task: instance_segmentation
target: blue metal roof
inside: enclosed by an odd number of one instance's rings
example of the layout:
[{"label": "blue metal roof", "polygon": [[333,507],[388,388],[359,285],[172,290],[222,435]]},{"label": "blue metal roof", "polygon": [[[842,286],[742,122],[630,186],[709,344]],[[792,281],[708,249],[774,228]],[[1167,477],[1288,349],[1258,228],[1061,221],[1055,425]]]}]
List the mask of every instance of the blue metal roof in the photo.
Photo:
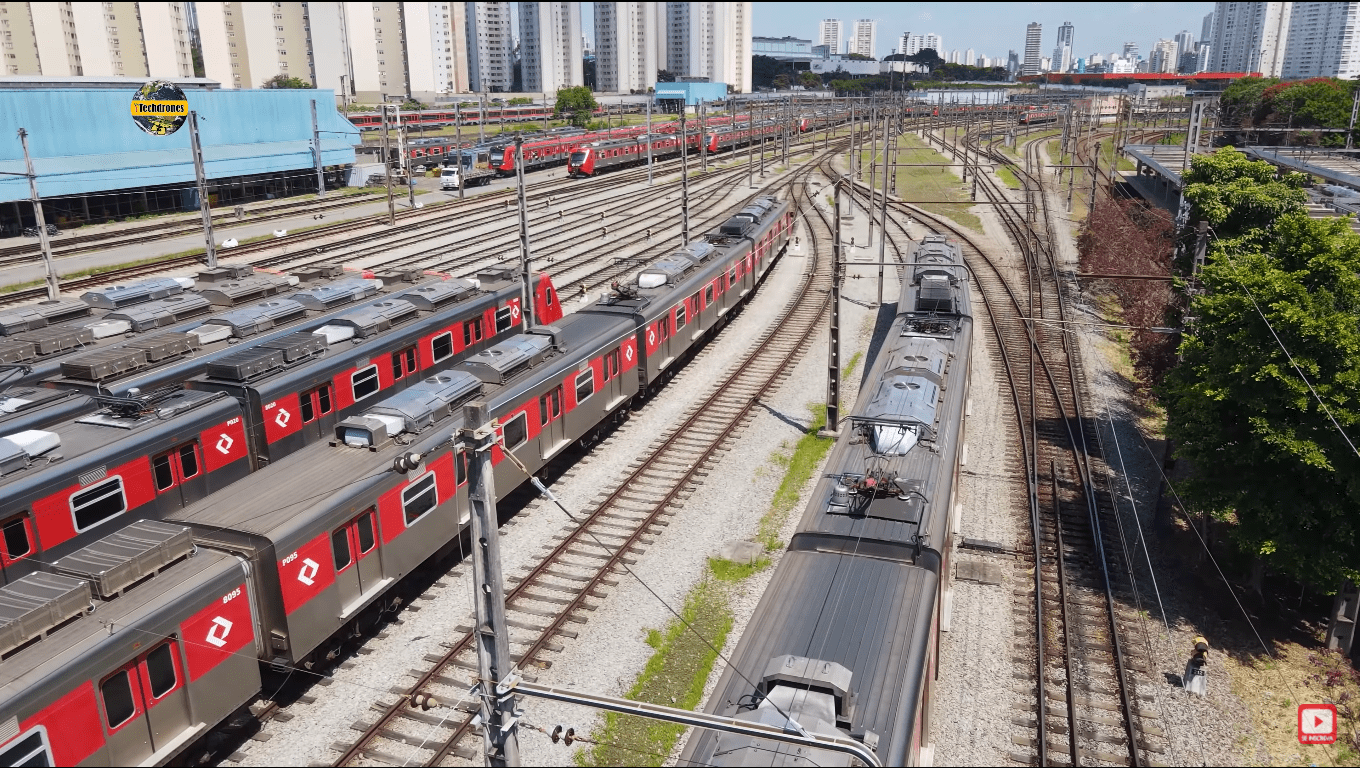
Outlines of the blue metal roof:
[{"label": "blue metal roof", "polygon": [[[23,153],[16,131],[27,129],[40,195],[45,198],[166,184],[193,184],[195,179],[187,124],[171,136],[151,136],[136,126],[129,111],[134,91],[101,89],[64,89],[56,90],[0,90],[0,172],[24,173]],[[312,168],[310,100],[316,101],[324,166],[354,164],[358,132],[335,108],[333,90],[249,90],[185,91],[189,106],[198,113],[207,177],[214,179]],[[29,199],[28,181],[21,176],[0,175],[0,202]]]},{"label": "blue metal roof", "polygon": [[659,82],[655,84],[654,100],[673,99],[684,99],[687,105],[697,105],[700,99],[707,101],[714,101],[725,100],[728,96],[726,83],[667,82]]}]

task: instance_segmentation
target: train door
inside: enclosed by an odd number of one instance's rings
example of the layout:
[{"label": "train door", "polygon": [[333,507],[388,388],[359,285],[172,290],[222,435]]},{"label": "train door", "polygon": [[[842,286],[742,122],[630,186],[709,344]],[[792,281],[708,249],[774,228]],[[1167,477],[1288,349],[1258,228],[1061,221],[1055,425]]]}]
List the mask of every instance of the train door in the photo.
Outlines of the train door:
[{"label": "train door", "polygon": [[351,605],[361,598],[366,591],[378,584],[382,577],[380,557],[374,556],[377,542],[374,509],[370,509],[332,532],[332,544],[337,586],[343,611],[348,613]]},{"label": "train door", "polygon": [[391,357],[392,379],[396,382],[418,371],[418,359],[415,345],[411,345],[400,349],[393,352]]},{"label": "train door", "polygon": [[330,430],[333,426],[334,418],[326,418],[334,413],[333,385],[326,384],[300,393],[299,406],[305,443],[310,443],[330,434]]},{"label": "train door", "polygon": [[704,326],[701,317],[701,312],[703,305],[698,292],[685,301],[689,321],[692,326],[691,341],[702,335],[704,331]]},{"label": "train door", "polygon": [[106,678],[100,684],[100,698],[108,734],[107,743],[112,764],[130,765],[143,762],[158,750],[170,744],[190,726],[190,711],[182,664],[177,642],[172,639],[163,642]]},{"label": "train door", "polygon": [[207,485],[197,441],[191,441],[152,457],[152,474],[154,484],[158,497],[170,496],[171,500],[171,508],[186,506],[207,495]]},{"label": "train door", "polygon": [[557,452],[560,447],[566,440],[565,421],[562,417],[563,387],[559,385],[550,390],[539,398],[539,407],[541,428],[539,438],[541,456],[545,461]]},{"label": "train door", "polygon": [[620,374],[621,368],[620,349],[616,349],[603,355],[601,367],[602,375],[602,388],[606,396],[606,410],[612,410],[624,396],[622,378]]}]

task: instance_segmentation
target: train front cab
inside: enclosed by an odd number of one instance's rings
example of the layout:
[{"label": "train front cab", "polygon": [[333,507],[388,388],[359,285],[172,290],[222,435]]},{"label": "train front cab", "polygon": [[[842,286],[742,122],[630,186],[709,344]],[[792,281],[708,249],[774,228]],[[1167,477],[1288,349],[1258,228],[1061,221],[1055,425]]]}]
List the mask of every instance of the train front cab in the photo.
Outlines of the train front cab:
[{"label": "train front cab", "polygon": [[250,588],[243,564],[234,557],[204,551],[163,568],[156,577],[131,587],[119,597],[96,599],[93,613],[73,619],[0,662],[7,697],[0,707],[0,721],[9,720],[12,736],[0,744],[0,765],[117,765],[162,764],[250,700],[261,687]]}]

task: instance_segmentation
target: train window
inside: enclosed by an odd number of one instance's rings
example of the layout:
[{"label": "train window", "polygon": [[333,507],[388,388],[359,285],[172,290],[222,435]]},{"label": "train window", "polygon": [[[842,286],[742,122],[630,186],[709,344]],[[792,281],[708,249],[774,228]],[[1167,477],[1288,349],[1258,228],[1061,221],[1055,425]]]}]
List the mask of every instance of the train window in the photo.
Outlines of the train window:
[{"label": "train window", "polygon": [[320,414],[324,415],[332,412],[332,385],[328,384],[317,388],[316,392],[318,409]]},{"label": "train window", "polygon": [[455,454],[456,484],[460,486],[466,482],[467,476],[467,457],[461,450]]},{"label": "train window", "polygon": [[39,726],[27,736],[13,742],[3,750],[0,750],[0,765],[7,766],[24,766],[47,767],[55,764],[51,754],[44,727]]},{"label": "train window", "polygon": [[481,317],[468,320],[464,323],[463,328],[465,346],[470,346],[483,338],[482,321]]},{"label": "train window", "polygon": [[83,490],[71,496],[71,505],[76,531],[81,532],[126,511],[127,505],[121,477],[115,477]]},{"label": "train window", "polygon": [[0,535],[3,539],[4,550],[3,554],[11,561],[27,555],[31,552],[32,547],[29,534],[27,513],[12,517],[0,525]]},{"label": "train window", "polygon": [[575,382],[576,396],[576,401],[578,404],[589,398],[593,394],[594,388],[594,376],[593,371],[586,371],[578,374]]},{"label": "train window", "polygon": [[308,423],[314,420],[316,416],[314,405],[312,399],[307,392],[300,395],[299,408],[303,423]]},{"label": "train window", "polygon": [[320,415],[324,415],[330,413],[332,409],[331,385],[327,384],[301,394],[300,399],[300,409],[303,423],[308,423],[314,420]]},{"label": "train window", "polygon": [[552,306],[554,303],[554,289],[550,286],[545,288],[545,306]]},{"label": "train window", "polygon": [[374,394],[380,390],[380,384],[377,366],[373,365],[355,372],[351,377],[355,401],[361,400]]},{"label": "train window", "polygon": [[372,550],[376,542],[374,526],[374,513],[370,510],[362,514],[356,521],[355,525],[359,554],[365,554]]},{"label": "train window", "polygon": [[352,562],[348,533],[348,525],[332,532],[332,546],[336,573],[340,572],[346,569]]},{"label": "train window", "polygon": [[452,333],[446,332],[435,337],[432,341],[432,357],[435,362],[441,361],[453,355],[453,342]]},{"label": "train window", "polygon": [[129,671],[125,669],[118,672],[103,683],[101,689],[107,723],[110,728],[115,728],[129,720],[137,714],[137,707],[134,700]]},{"label": "train window", "polygon": [[174,472],[171,463],[171,457],[168,453],[157,457],[152,461],[153,477],[157,491],[164,491],[174,486],[175,482]]},{"label": "train window", "polygon": [[705,306],[711,305],[714,300],[714,290],[713,285],[707,285],[704,290],[704,298]]},{"label": "train window", "polygon": [[525,412],[519,412],[503,426],[504,449],[513,450],[527,441],[527,416]]},{"label": "train window", "polygon": [[174,660],[174,649],[172,643],[167,642],[162,644],[148,654],[145,663],[153,699],[159,699],[171,692],[176,687],[177,679]]},{"label": "train window", "polygon": [[495,316],[495,329],[498,334],[510,328],[513,324],[513,316],[511,307],[506,306],[497,310]]},{"label": "train window", "polygon": [[609,353],[604,357],[608,372],[606,380],[612,379],[618,376],[620,371],[620,350],[616,349]]},{"label": "train window", "polygon": [[670,323],[667,318],[663,318],[657,323],[658,335],[658,343],[667,340],[670,336]]},{"label": "train window", "polygon": [[428,473],[422,478],[408,486],[403,490],[401,495],[406,526],[410,526],[437,505],[437,492],[436,479],[434,473]]},{"label": "train window", "polygon": [[686,325],[686,307],[682,304],[675,309],[675,325],[677,331]]},{"label": "train window", "polygon": [[735,265],[731,267],[728,273],[728,286],[731,286],[737,282],[737,269]]},{"label": "train window", "polygon": [[186,480],[199,475],[199,467],[197,453],[197,446],[193,443],[182,445],[178,450],[178,454],[180,465],[180,474],[181,480]]},{"label": "train window", "polygon": [[413,346],[393,352],[391,360],[393,376],[394,381],[402,378],[413,373],[417,370],[416,363],[416,348]]},{"label": "train window", "polygon": [[545,396],[547,404],[547,410],[549,419],[555,419],[561,416],[562,410],[563,386],[557,386]]},{"label": "train window", "polygon": [[697,292],[688,299],[687,304],[691,308],[691,312],[696,316],[703,307],[700,298],[700,294]]}]

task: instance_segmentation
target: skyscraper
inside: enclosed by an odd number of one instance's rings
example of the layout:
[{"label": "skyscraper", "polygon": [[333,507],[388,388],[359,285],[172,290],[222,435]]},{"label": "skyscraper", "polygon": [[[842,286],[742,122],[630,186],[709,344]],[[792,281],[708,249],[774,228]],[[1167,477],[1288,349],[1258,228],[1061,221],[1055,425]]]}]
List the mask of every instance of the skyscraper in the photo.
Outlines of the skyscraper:
[{"label": "skyscraper", "polygon": [[1053,53],[1053,70],[1059,72],[1066,72],[1071,69],[1073,62],[1073,42],[1074,28],[1071,22],[1065,22],[1059,27],[1056,47]]},{"label": "skyscraper", "polygon": [[91,3],[7,2],[0,23],[0,37],[4,42],[1,75],[168,77],[192,77],[193,68],[190,56],[189,2]]},{"label": "skyscraper", "polygon": [[623,92],[636,91],[643,92],[654,83],[657,69],[655,37],[658,33],[658,4],[649,2],[598,2],[594,4],[595,14],[594,20],[597,85],[598,90]]},{"label": "skyscraper", "polygon": [[1208,70],[1226,72],[1257,72],[1267,77],[1281,77],[1293,3],[1285,2],[1220,2],[1215,4],[1213,15],[1213,30],[1209,38],[1213,47]]},{"label": "skyscraper", "polygon": [[819,22],[818,37],[818,44],[827,46],[830,53],[834,55],[842,53],[842,21],[835,19],[825,19]]},{"label": "skyscraper", "polygon": [[1286,80],[1319,77],[1334,77],[1350,80],[1360,73],[1360,48],[1352,41],[1360,39],[1360,3],[1348,2],[1295,2],[1292,9],[1283,59],[1282,75]]},{"label": "skyscraper", "polygon": [[850,42],[850,52],[870,57],[875,59],[876,39],[876,28],[877,22],[873,20],[861,19],[854,22],[852,36]]},{"label": "skyscraper", "polygon": [[1200,40],[1201,43],[1206,42],[1211,40],[1212,31],[1214,24],[1214,14],[1212,11],[1203,18]]},{"label": "skyscraper", "polygon": [[[507,92],[513,84],[512,51],[513,46],[509,2],[467,2],[466,7],[466,27],[468,43],[468,60],[469,86],[472,91]],[[369,5],[365,3],[351,3],[346,7]]]},{"label": "skyscraper", "polygon": [[583,54],[580,41],[580,4],[576,2],[520,2],[519,13],[522,89],[531,92],[555,92],[561,88],[583,85]]},{"label": "skyscraper", "polygon": [[1179,61],[1179,49],[1176,40],[1160,39],[1154,45],[1150,55],[1148,71],[1155,73],[1176,73]]},{"label": "skyscraper", "polygon": [[667,69],[679,75],[707,77],[714,82],[725,82],[739,92],[751,92],[752,23],[751,2],[667,2],[665,24]]},{"label": "skyscraper", "polygon": [[1041,47],[1042,25],[1037,22],[1033,22],[1027,25],[1024,62],[1021,71],[1022,76],[1036,75],[1040,73],[1042,64]]}]

